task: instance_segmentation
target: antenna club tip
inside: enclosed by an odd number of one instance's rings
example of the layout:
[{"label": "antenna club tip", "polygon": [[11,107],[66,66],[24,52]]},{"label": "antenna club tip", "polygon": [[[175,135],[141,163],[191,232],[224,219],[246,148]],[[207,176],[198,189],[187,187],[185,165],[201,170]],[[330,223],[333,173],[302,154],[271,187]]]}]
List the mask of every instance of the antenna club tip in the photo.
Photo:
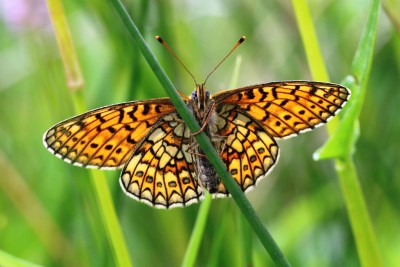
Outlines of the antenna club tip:
[{"label": "antenna club tip", "polygon": [[239,41],[239,43],[241,43],[245,41],[247,37],[246,36],[242,36]]},{"label": "antenna club tip", "polygon": [[155,35],[155,39],[160,42],[162,43],[163,41],[161,37],[157,35],[156,37]]}]

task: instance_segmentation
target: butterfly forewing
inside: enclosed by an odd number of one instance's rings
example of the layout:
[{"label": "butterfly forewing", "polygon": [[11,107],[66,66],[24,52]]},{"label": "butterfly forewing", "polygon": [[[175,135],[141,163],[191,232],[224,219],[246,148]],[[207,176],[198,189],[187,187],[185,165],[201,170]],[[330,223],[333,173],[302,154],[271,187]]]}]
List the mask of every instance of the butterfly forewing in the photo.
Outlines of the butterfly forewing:
[{"label": "butterfly forewing", "polygon": [[121,175],[121,184],[127,194],[132,197],[140,200],[155,207],[166,208],[177,206],[185,206],[198,201],[202,198],[202,189],[196,177],[195,166],[195,155],[188,150],[193,141],[190,131],[184,123],[175,112],[162,118],[153,128],[142,141],[133,152],[132,156],[126,164]]},{"label": "butterfly forewing", "polygon": [[135,147],[159,119],[167,114],[176,111],[168,98],[145,101],[140,101],[118,104],[93,110],[83,114],[64,121],[50,128],[45,134],[43,140],[47,149],[60,158],[70,163],[80,166],[102,168],[115,168],[124,165],[130,156]]},{"label": "butterfly forewing", "polygon": [[350,93],[346,88],[340,85],[329,83],[302,81],[291,81],[287,82],[275,82],[247,87],[225,91],[212,96],[218,105],[233,104],[245,111],[255,120],[264,125],[271,136],[280,138],[284,137],[288,137],[306,130],[310,130],[325,123],[337,113],[342,107],[349,97]]}]

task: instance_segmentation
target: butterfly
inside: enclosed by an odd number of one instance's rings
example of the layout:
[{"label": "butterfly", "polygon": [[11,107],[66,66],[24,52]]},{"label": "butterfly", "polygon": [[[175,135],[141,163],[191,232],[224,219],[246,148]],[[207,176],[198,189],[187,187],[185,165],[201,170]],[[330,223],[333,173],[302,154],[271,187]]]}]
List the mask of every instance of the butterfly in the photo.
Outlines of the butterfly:
[{"label": "butterfly", "polygon": [[[167,208],[187,206],[203,199],[205,189],[214,197],[222,197],[229,196],[229,192],[196,142],[195,138],[168,98],[159,98],[150,100],[121,103],[96,109],[60,122],[52,127],[44,134],[43,141],[46,148],[56,156],[71,164],[82,167],[104,169],[122,168],[120,184],[124,192],[129,196],[157,208]],[[259,180],[267,175],[278,160],[279,148],[276,139],[291,137],[323,125],[340,111],[350,96],[350,92],[346,87],[332,83],[308,81],[279,81],[222,91],[213,95],[206,91],[204,84],[198,84],[190,97],[182,96],[184,102],[202,127],[201,131],[207,135],[220,155],[232,177],[244,192],[254,187]]]}]

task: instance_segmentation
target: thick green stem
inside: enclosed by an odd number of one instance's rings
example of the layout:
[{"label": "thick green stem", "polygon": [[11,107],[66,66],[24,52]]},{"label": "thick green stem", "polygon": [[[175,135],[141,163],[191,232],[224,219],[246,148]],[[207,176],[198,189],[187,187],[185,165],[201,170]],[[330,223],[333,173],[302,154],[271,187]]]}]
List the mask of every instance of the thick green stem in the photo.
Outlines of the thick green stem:
[{"label": "thick green stem", "polygon": [[[267,230],[264,226],[238,185],[226,169],[225,165],[208,138],[203,132],[195,136],[200,147],[214,167],[217,173],[232,196],[238,206],[250,224],[263,245],[273,259],[277,266],[291,266]],[[197,132],[200,128],[198,123],[193,115],[188,109],[169,79],[154,56],[151,52],[134,23],[119,0],[112,0],[112,2],[138,47],[153,71],[166,91],[172,102],[175,106],[178,112],[189,128],[193,132]]]}]

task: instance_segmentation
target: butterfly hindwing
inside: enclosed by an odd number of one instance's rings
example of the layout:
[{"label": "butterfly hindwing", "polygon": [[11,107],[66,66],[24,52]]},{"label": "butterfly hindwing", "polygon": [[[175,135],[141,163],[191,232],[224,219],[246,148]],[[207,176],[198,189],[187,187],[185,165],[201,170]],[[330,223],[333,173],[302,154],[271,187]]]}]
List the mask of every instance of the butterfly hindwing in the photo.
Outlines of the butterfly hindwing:
[{"label": "butterfly hindwing", "polygon": [[[234,105],[217,106],[217,111],[219,118],[218,129],[217,135],[225,138],[226,142],[223,150],[221,156],[226,165],[228,170],[244,192],[253,187],[259,179],[267,175],[274,165],[278,158],[278,146],[275,140],[269,134],[262,125],[249,116],[244,111],[239,109]],[[218,194],[222,195],[229,195],[224,185],[220,181],[219,185]]]},{"label": "butterfly hindwing", "polygon": [[197,202],[203,197],[202,189],[196,177],[195,162],[195,155],[188,150],[193,141],[190,131],[184,122],[180,119],[176,113],[171,113],[160,120],[145,137],[132,153],[132,155],[124,167],[121,176],[121,185],[123,189],[129,196],[159,208],[169,208],[177,206],[186,206],[192,203]]}]

